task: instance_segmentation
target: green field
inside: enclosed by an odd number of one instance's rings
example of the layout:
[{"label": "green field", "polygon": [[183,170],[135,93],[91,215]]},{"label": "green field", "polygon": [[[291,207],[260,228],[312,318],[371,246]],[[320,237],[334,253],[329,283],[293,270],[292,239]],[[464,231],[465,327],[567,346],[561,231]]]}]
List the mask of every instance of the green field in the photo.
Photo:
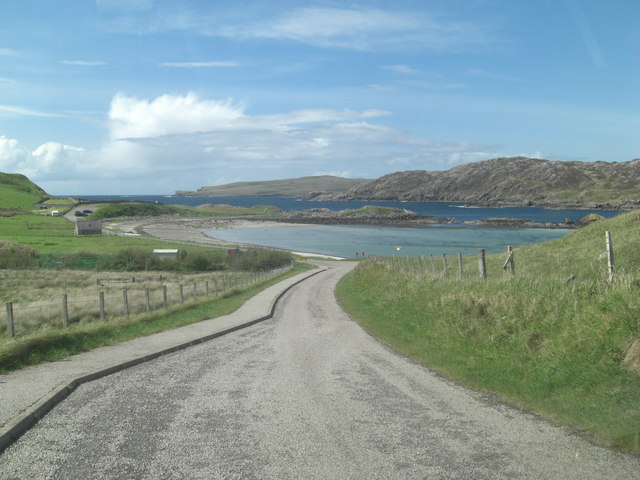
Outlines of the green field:
[{"label": "green field", "polygon": [[[345,309],[376,337],[427,366],[471,387],[496,393],[511,402],[542,414],[551,419],[594,434],[617,446],[640,453],[640,357],[634,359],[630,347],[640,339],[640,215],[636,211],[608,220],[603,220],[551,242],[515,249],[516,275],[512,277],[502,269],[507,254],[487,256],[487,281],[479,280],[478,259],[464,258],[464,279],[458,279],[457,262],[449,267],[449,278],[443,278],[441,262],[434,275],[426,263],[397,258],[363,263],[339,284],[338,296]],[[611,231],[615,252],[616,278],[609,284],[605,250],[605,231]],[[574,274],[575,280],[566,282]]]}]

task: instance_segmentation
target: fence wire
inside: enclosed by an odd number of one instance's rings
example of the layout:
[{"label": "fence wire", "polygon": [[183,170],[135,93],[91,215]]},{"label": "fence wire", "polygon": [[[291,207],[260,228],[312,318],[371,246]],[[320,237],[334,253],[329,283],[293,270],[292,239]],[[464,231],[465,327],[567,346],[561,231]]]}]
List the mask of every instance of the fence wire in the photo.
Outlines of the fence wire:
[{"label": "fence wire", "polygon": [[144,286],[145,281],[122,283],[117,290],[112,285],[108,284],[94,296],[83,295],[73,296],[67,293],[66,286],[58,299],[47,301],[25,302],[7,302],[0,313],[0,333],[9,336],[21,336],[44,327],[60,328],[73,323],[125,316],[165,308],[165,291],[166,293],[166,307],[218,296],[227,291],[246,287],[269,280],[291,269],[293,265],[268,271],[250,273],[240,272],[217,274],[209,274],[155,287]]}]

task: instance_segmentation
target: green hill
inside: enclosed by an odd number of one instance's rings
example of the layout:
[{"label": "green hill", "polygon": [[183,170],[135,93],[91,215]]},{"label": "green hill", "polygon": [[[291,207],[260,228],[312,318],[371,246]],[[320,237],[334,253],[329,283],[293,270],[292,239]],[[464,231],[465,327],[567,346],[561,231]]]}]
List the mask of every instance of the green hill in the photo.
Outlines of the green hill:
[{"label": "green hill", "polygon": [[352,187],[370,181],[366,179],[345,178],[327,175],[323,176],[311,176],[281,180],[263,181],[239,182],[216,186],[204,186],[195,191],[177,191],[175,195],[182,196],[278,196],[305,197],[310,194],[329,193],[343,193]]},{"label": "green hill", "polygon": [[26,176],[19,174],[14,174],[0,173],[0,210],[19,210],[28,211],[33,209],[33,203],[38,201],[49,195],[41,188],[29,180]]}]

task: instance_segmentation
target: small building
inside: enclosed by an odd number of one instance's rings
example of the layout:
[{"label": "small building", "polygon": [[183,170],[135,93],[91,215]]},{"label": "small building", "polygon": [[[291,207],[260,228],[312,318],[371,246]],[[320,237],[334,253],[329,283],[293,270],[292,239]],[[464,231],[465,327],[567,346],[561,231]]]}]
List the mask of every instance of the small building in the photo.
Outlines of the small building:
[{"label": "small building", "polygon": [[59,215],[59,211],[57,210],[52,210],[51,212],[51,216],[57,216]]},{"label": "small building", "polygon": [[164,260],[177,260],[179,256],[179,249],[153,249],[153,256],[159,259]]},{"label": "small building", "polygon": [[75,222],[75,228],[74,233],[77,235],[102,235],[102,220],[81,220]]}]

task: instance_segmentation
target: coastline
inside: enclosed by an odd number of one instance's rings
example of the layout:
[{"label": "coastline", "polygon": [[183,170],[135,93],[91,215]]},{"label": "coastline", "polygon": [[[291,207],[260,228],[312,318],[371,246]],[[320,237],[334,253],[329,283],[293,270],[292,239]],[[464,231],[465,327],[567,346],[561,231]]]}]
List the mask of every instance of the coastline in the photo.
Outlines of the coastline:
[{"label": "coastline", "polygon": [[[165,241],[191,243],[224,247],[255,247],[272,248],[278,250],[286,250],[299,257],[306,258],[326,258],[334,260],[344,260],[345,257],[335,256],[311,252],[301,252],[247,243],[235,242],[231,243],[205,234],[202,230],[211,230],[238,227],[248,228],[257,227],[265,228],[282,225],[282,223],[268,220],[250,220],[238,218],[212,219],[168,218],[147,219],[140,220],[127,220],[120,222],[110,222],[106,227],[128,235],[138,235],[145,234]],[[290,225],[307,226],[303,224],[292,224]]]},{"label": "coastline", "polygon": [[[242,248],[261,247],[290,252],[302,259],[322,258],[333,259],[351,259],[355,257],[344,253],[346,248],[328,251],[320,243],[309,241],[298,244],[285,241],[280,243],[271,241],[259,242],[265,235],[272,237],[271,233],[251,232],[224,240],[223,229],[238,228],[251,230],[290,226],[302,229],[321,226],[316,223],[295,222],[290,219],[285,223],[264,218],[244,217],[186,218],[175,215],[153,217],[113,219],[105,222],[105,232],[111,230],[113,234],[125,236],[138,236],[143,235],[168,242],[189,245],[207,245],[220,248]],[[405,224],[400,225],[388,219],[381,225],[360,225],[368,227],[383,227],[414,231],[416,233],[393,233],[382,245],[373,234],[356,235],[354,251],[383,255],[395,255],[397,249],[387,251],[389,246],[400,245],[403,249],[403,255],[424,254],[425,248],[434,248],[433,244],[437,244],[438,255],[462,238],[470,238],[482,242],[482,248],[495,248],[498,243],[497,239],[504,239],[502,232],[493,234],[488,232],[505,229],[512,232],[504,234],[508,240],[503,240],[509,244],[519,245],[522,239],[528,244],[532,235],[536,238],[535,242],[556,237],[543,234],[542,230],[550,232],[558,229],[550,228],[528,228],[521,224],[516,228],[496,222],[489,228],[467,223],[419,225],[412,228]],[[460,246],[448,254],[460,253],[460,248],[467,254],[468,247],[462,239]],[[469,233],[449,234],[444,233],[453,230],[464,230]],[[426,237],[417,232],[432,230]],[[316,234],[322,236],[321,231],[311,235],[314,239]],[[541,230],[540,234],[534,234],[532,230]],[[301,232],[302,238],[309,235]],[[328,226],[337,223],[323,223]],[[523,233],[515,233],[520,229]],[[294,232],[289,230],[288,236]],[[318,252],[316,247],[323,251]]]}]

